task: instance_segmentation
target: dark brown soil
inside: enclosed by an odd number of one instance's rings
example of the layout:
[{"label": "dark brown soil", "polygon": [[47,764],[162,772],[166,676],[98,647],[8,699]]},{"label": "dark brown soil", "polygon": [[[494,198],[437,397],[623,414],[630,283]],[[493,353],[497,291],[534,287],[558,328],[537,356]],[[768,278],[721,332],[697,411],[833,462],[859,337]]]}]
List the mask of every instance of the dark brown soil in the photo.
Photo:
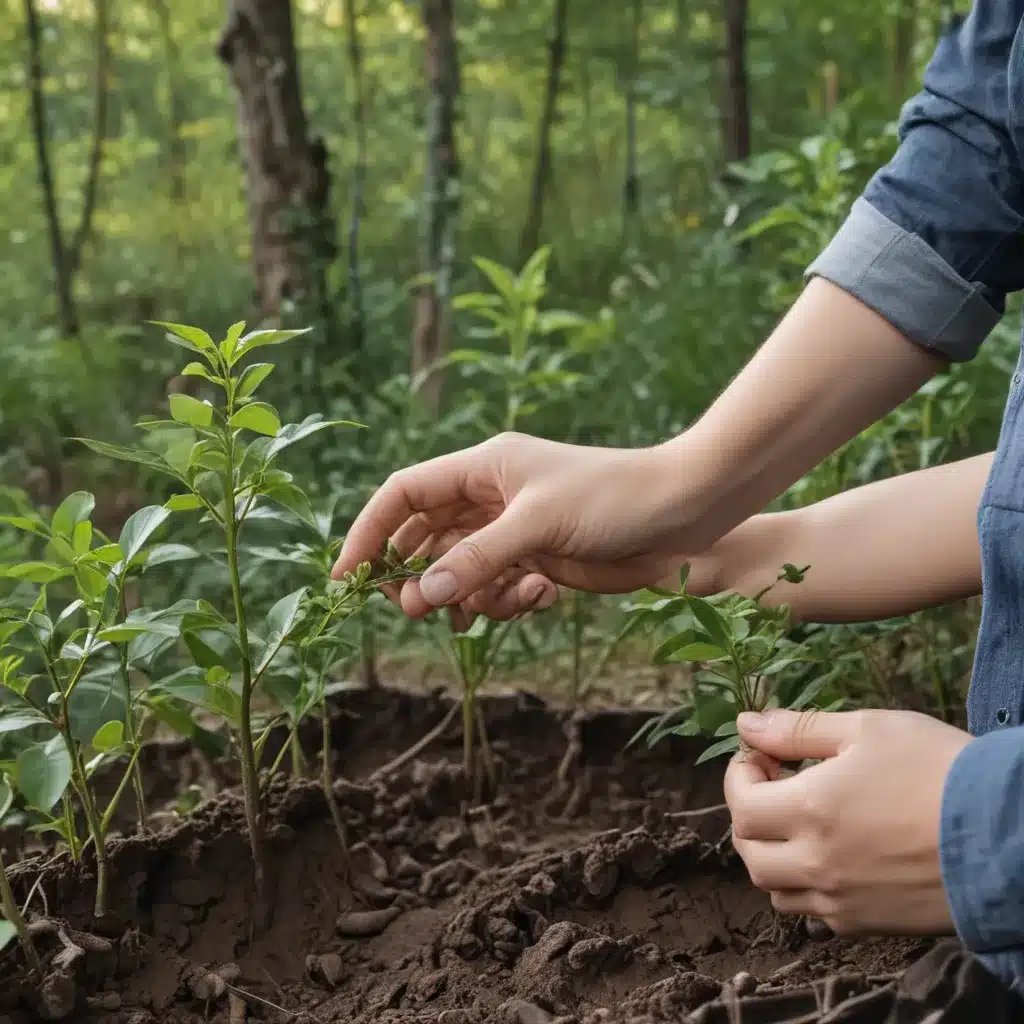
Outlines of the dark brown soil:
[{"label": "dark brown soil", "polygon": [[[49,973],[42,987],[26,975],[20,953],[9,949],[0,959],[0,1024],[50,1019],[123,1024],[268,1021],[430,1024],[516,1024],[626,1022],[925,1024],[1024,1020],[1020,1005],[954,945],[911,940],[813,941],[802,926],[774,921],[767,898],[752,888],[727,842],[725,813],[683,819],[678,813],[720,801],[722,764],[692,767],[697,746],[682,742],[654,752],[622,749],[644,715],[610,710],[568,720],[526,696],[491,700],[486,708],[501,775],[500,794],[488,805],[467,810],[457,727],[401,770],[377,778],[373,772],[444,716],[444,701],[386,691],[347,694],[332,725],[340,768],[335,790],[353,845],[349,874],[322,794],[315,783],[276,781],[269,787],[267,811],[272,924],[255,937],[252,875],[239,800],[224,794],[157,835],[116,840],[111,847],[112,912],[98,923],[90,914],[94,883],[90,866],[76,868],[62,859],[44,866],[30,909]],[[15,870],[14,885],[23,900],[41,873],[38,862]]]}]

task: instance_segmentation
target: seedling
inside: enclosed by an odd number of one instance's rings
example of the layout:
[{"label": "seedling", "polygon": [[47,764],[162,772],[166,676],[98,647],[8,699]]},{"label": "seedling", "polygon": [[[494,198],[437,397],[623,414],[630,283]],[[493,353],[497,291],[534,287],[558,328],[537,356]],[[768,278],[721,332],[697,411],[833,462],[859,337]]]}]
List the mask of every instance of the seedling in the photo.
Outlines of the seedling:
[{"label": "seedling", "polygon": [[[0,919],[0,952],[15,939],[19,941],[29,966],[40,981],[43,976],[42,966],[22,913],[14,897],[3,860],[0,852],[0,908],[4,916]],[[0,824],[2,824],[13,803],[14,795],[12,786],[6,776],[0,775]]]},{"label": "seedling", "polygon": [[761,602],[778,582],[800,583],[809,567],[799,568],[786,563],[775,582],[751,598],[731,594],[716,602],[686,593],[686,568],[677,591],[649,591],[650,599],[633,604],[629,628],[669,625],[670,635],[659,644],[652,657],[656,664],[684,663],[704,666],[694,673],[692,690],[676,709],[648,720],[630,742],[645,739],[649,746],[669,735],[711,735],[716,741],[699,756],[697,763],[738,750],[741,745],[735,721],[739,713],[782,706],[797,710],[811,706],[834,679],[831,671],[807,678],[798,671],[801,665],[821,663],[808,641],[791,639],[791,618],[787,606],[767,607]]},{"label": "seedling", "polygon": [[[258,330],[245,334],[245,323],[235,323],[218,345],[203,329],[161,322],[170,341],[198,357],[180,372],[203,380],[213,397],[203,400],[179,393],[169,396],[170,420],[148,420],[139,425],[152,435],[172,427],[179,441],[163,455],[150,448],[130,448],[82,438],[83,443],[99,454],[138,464],[172,479],[181,489],[164,506],[165,512],[199,512],[203,521],[219,529],[224,539],[226,569],[231,591],[231,614],[226,615],[205,600],[178,617],[177,627],[197,667],[157,684],[162,693],[218,711],[232,723],[237,744],[260,919],[265,919],[266,893],[263,830],[252,707],[254,691],[296,627],[305,591],[296,591],[276,603],[258,629],[251,628],[241,584],[239,537],[248,519],[268,502],[288,510],[296,519],[315,529],[315,521],[309,499],[289,474],[275,467],[280,454],[293,444],[325,429],[357,424],[311,416],[299,423],[283,425],[274,407],[253,397],[274,368],[271,362],[247,362],[255,350],[278,345],[308,333],[304,330]],[[179,442],[183,430],[189,443]]]},{"label": "seedling", "polygon": [[[0,575],[35,593],[32,603],[14,601],[0,612],[0,732],[16,745],[16,757],[8,770],[18,796],[40,821],[33,829],[58,832],[76,860],[91,841],[96,861],[95,916],[106,913],[107,873],[104,841],[122,795],[130,780],[135,788],[137,825],[142,829],[146,813],[138,759],[140,750],[138,706],[131,690],[127,646],[134,637],[158,627],[122,621],[125,583],[151,564],[197,556],[184,546],[146,545],[170,513],[159,506],[144,508],[128,519],[116,544],[92,526],[93,495],[76,491],[62,502],[48,522],[29,516],[5,516],[3,523],[34,539],[44,558],[0,566]],[[92,776],[107,762],[127,758],[127,764],[108,807],[101,808],[93,791]],[[84,844],[77,835],[73,801],[78,800],[90,833]],[[64,606],[53,597],[71,587],[76,597]]]},{"label": "seedling", "polygon": [[[453,309],[473,312],[491,326],[472,328],[471,335],[482,340],[499,339],[505,347],[504,353],[472,348],[455,349],[413,381],[414,390],[422,385],[429,375],[446,366],[459,366],[467,377],[477,373],[497,382],[504,393],[503,417],[490,425],[490,430],[516,430],[522,418],[534,414],[557,397],[569,394],[583,378],[579,372],[566,368],[573,358],[609,340],[614,326],[610,311],[605,310],[596,321],[567,310],[542,310],[538,307],[545,296],[550,247],[539,248],[517,273],[489,259],[478,257],[473,261],[494,288],[494,293],[468,292],[453,298]],[[570,344],[552,347],[540,340],[561,333]]]},{"label": "seedling", "polygon": [[463,766],[469,790],[475,803],[479,803],[483,797],[483,782],[485,776],[492,794],[498,784],[493,756],[488,739],[485,719],[476,697],[493,671],[499,651],[514,621],[510,620],[502,623],[480,616],[465,633],[452,632],[440,641],[451,661],[462,688]]}]

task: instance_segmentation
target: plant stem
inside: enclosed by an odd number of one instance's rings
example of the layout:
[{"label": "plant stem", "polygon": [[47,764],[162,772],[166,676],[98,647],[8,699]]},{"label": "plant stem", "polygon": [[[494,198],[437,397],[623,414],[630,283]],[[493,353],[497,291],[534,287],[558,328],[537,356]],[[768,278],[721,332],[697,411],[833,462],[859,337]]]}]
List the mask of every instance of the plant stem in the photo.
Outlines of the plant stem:
[{"label": "plant stem", "polygon": [[[126,737],[133,750],[137,748],[137,734],[128,665],[128,647],[123,643],[118,645],[120,661],[120,671],[126,711],[125,716]],[[137,830],[140,834],[145,832],[147,813],[140,761],[136,756],[132,770],[132,782],[135,799],[136,819]],[[124,590],[122,585],[120,594],[121,616],[123,620],[126,616],[126,608]]]},{"label": "plant stem", "polygon": [[261,929],[269,923],[263,850],[263,835],[257,767],[253,741],[251,712],[253,685],[253,671],[241,585],[237,546],[238,526],[235,510],[233,464],[234,458],[233,445],[229,431],[227,462],[228,467],[225,476],[225,525],[227,556],[236,626],[241,657],[242,683],[240,699],[239,746],[242,775],[244,806],[252,856],[257,903],[257,922]]},{"label": "plant stem", "polygon": [[577,707],[581,695],[582,679],[582,654],[584,623],[584,601],[583,592],[574,589],[572,601],[573,627],[572,696],[572,706]]},{"label": "plant stem", "polygon": [[492,798],[497,789],[497,773],[492,751],[489,743],[483,711],[479,704],[475,703],[474,711],[476,723],[476,727],[480,750],[480,756],[491,790]]},{"label": "plant stem", "polygon": [[462,707],[463,741],[463,763],[470,793],[475,795],[476,789],[476,771],[474,741],[475,718],[474,713],[474,694],[472,688],[464,683]]},{"label": "plant stem", "polygon": [[35,946],[28,932],[24,918],[13,894],[1,853],[0,856],[0,907],[3,911],[4,916],[14,928],[25,956],[33,973],[41,979],[43,975],[43,968]]},{"label": "plant stem", "polygon": [[327,701],[326,695],[322,694],[319,707],[321,718],[322,739],[321,748],[321,783],[324,795],[344,858],[344,868],[347,875],[349,868],[349,852],[346,829],[333,789],[331,740]]},{"label": "plant stem", "polygon": [[99,919],[107,913],[107,866],[105,844],[105,832],[86,773],[80,750],[71,733],[69,722],[67,704],[65,700],[62,717],[64,725],[62,732],[70,755],[72,768],[71,777],[72,783],[80,799],[93,843],[96,860],[96,873],[97,877],[94,907],[94,916]]},{"label": "plant stem", "polygon": [[81,849],[76,831],[74,810],[69,793],[66,789],[61,799],[63,816],[68,828],[67,839],[73,862],[78,863],[81,856]]}]

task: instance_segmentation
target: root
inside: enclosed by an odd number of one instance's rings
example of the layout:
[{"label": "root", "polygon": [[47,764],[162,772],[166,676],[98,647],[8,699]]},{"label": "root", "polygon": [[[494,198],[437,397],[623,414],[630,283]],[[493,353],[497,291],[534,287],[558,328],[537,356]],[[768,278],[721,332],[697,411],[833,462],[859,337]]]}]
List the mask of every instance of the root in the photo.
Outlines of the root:
[{"label": "root", "polygon": [[453,704],[442,720],[419,740],[404,752],[385,765],[371,773],[366,781],[372,783],[399,769],[412,760],[444,734],[455,718],[460,709],[460,704]]}]

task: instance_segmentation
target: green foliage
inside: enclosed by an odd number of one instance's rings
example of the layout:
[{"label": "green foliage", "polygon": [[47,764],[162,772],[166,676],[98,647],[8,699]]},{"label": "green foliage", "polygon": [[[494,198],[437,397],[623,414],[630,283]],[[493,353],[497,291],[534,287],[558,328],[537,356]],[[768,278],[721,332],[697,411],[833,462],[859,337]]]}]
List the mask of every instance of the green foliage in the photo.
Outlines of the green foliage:
[{"label": "green foliage", "polygon": [[[825,704],[832,711],[843,703],[831,692],[837,676],[836,665],[808,676],[804,669],[829,663],[828,652],[803,639],[793,639],[787,606],[767,607],[762,600],[775,583],[751,599],[735,594],[714,601],[687,594],[685,569],[677,593],[653,591],[632,605],[630,621],[638,628],[656,628],[668,633],[652,654],[655,664],[686,664],[695,666],[691,688],[672,712],[650,718],[633,738],[633,743],[644,737],[650,746],[669,735],[708,735],[717,740],[698,758],[698,763],[736,750],[740,744],[735,721],[741,711],[759,711],[779,706],[800,710]],[[810,567],[798,568],[787,563],[779,573],[777,581],[799,584]]]}]

